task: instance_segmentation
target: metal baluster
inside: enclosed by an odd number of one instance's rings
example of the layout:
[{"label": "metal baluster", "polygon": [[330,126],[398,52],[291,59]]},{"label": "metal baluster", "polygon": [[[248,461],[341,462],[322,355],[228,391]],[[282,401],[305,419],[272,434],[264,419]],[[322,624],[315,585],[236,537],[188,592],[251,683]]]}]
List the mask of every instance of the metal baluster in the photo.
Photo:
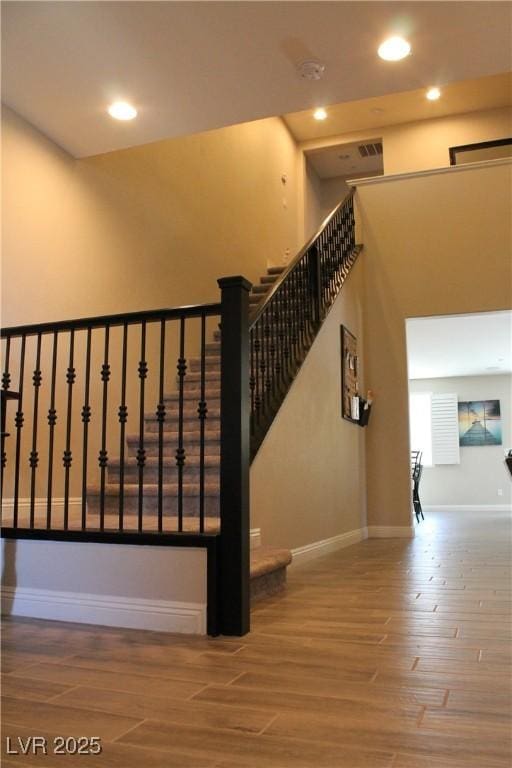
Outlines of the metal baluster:
[{"label": "metal baluster", "polygon": [[108,463],[108,454],[106,445],[108,392],[108,384],[110,377],[109,352],[109,342],[110,328],[107,324],[105,328],[104,349],[104,360],[101,370],[101,378],[103,385],[102,418],[101,441],[101,447],[98,458],[100,469],[100,530],[103,531],[105,526],[105,496],[106,470]]},{"label": "metal baluster", "polygon": [[32,380],[35,389],[34,394],[33,422],[32,449],[30,455],[31,479],[30,504],[30,528],[34,528],[35,516],[35,496],[36,474],[39,461],[37,448],[38,416],[39,392],[42,381],[42,377],[40,368],[41,350],[41,333],[37,335],[36,362]]},{"label": "metal baluster", "polygon": [[264,312],[263,320],[264,320],[265,357],[266,359],[266,370],[265,389],[267,402],[269,401],[272,384],[273,370],[270,349],[270,319],[271,307],[267,306]]},{"label": "metal baluster", "polygon": [[140,359],[138,367],[138,374],[140,382],[139,391],[139,442],[137,452],[138,480],[138,531],[142,533],[143,527],[144,478],[144,470],[146,458],[145,441],[145,421],[144,417],[145,397],[145,381],[147,377],[148,369],[146,358],[146,322],[142,320],[141,329],[141,350]]},{"label": "metal baluster", "polygon": [[[11,378],[9,371],[10,357],[10,348],[11,340],[8,336],[6,342],[5,365],[2,375],[2,391],[8,391],[9,389]],[[0,475],[0,509],[1,507],[1,500],[3,497],[3,477],[7,459],[5,449],[4,437],[2,437],[2,449]],[[5,400],[2,404],[2,413],[5,414],[7,404]],[[5,429],[5,423],[1,426]]]},{"label": "metal baluster", "polygon": [[46,526],[49,531],[51,529],[52,501],[53,463],[54,441],[54,432],[57,421],[57,412],[55,408],[56,372],[57,364],[58,338],[58,334],[56,331],[53,336],[53,343],[52,366],[51,383],[50,406],[48,413],[49,435],[48,462],[48,480],[47,503],[47,517]]},{"label": "metal baluster", "polygon": [[68,530],[69,518],[69,480],[70,470],[72,463],[71,438],[72,418],[72,399],[73,387],[76,377],[74,365],[74,330],[70,331],[70,341],[69,362],[66,374],[66,380],[68,387],[66,430],[66,446],[63,455],[63,463],[65,475],[64,492],[64,516],[63,525],[65,530]]},{"label": "metal baluster", "polygon": [[271,377],[271,394],[274,395],[276,390],[276,384],[279,373],[277,369],[276,350],[276,337],[277,315],[277,302],[275,298],[273,298],[269,307],[268,319],[269,325],[269,330],[270,344],[269,348]]},{"label": "metal baluster", "polygon": [[123,324],[122,356],[121,385],[121,403],[118,410],[118,418],[120,425],[119,487],[119,531],[124,530],[124,506],[125,500],[124,496],[125,474],[125,450],[126,452],[125,439],[126,425],[128,417],[128,409],[126,405],[126,385],[127,363],[128,333],[128,328],[127,323]]},{"label": "metal baluster", "polygon": [[260,420],[261,401],[260,386],[260,349],[261,345],[260,340],[260,327],[261,317],[256,323],[254,330],[255,334],[254,346],[255,356],[255,366],[254,370],[256,382],[254,402],[255,408],[255,421],[259,426]]},{"label": "metal baluster", "polygon": [[299,305],[299,301],[297,281],[297,268],[295,268],[290,275],[291,279],[292,310],[292,339],[293,357],[294,369],[298,359],[298,348],[299,326],[298,319]]},{"label": "metal baluster", "polygon": [[84,390],[84,405],[82,409],[81,417],[83,425],[83,445],[82,468],[82,498],[81,527],[84,531],[87,526],[87,481],[88,459],[88,430],[91,417],[90,396],[90,380],[91,358],[91,344],[92,328],[87,328],[86,347],[85,381]]},{"label": "metal baluster", "polygon": [[160,533],[163,529],[163,449],[164,426],[166,411],[164,397],[165,365],[165,337],[166,327],[165,320],[162,319],[160,325],[160,352],[159,375],[159,401],[156,414],[158,423],[158,530]]},{"label": "metal baluster", "polygon": [[250,374],[249,383],[251,403],[251,419],[250,424],[251,434],[254,434],[255,428],[255,389],[256,385],[255,366],[255,332],[254,328],[250,328]]},{"label": "metal baluster", "polygon": [[264,313],[260,317],[258,324],[260,329],[260,349],[261,353],[260,358],[259,372],[260,380],[261,409],[261,414],[265,415],[266,401],[265,395],[266,393],[265,387],[266,377],[266,353],[265,346],[264,323],[265,325]]},{"label": "metal baluster", "polygon": [[285,383],[285,312],[285,307],[283,285],[282,283],[277,292],[276,296],[279,306],[279,317],[277,331],[277,336],[279,369],[278,386],[280,390]]},{"label": "metal baluster", "polygon": [[282,285],[284,304],[284,319],[285,323],[284,328],[284,336],[283,340],[284,346],[284,362],[283,369],[285,378],[284,383],[286,388],[290,375],[290,359],[291,317],[291,309],[289,293],[289,283],[286,279]]},{"label": "metal baluster", "polygon": [[305,329],[306,323],[305,308],[306,306],[304,292],[304,272],[305,258],[302,258],[298,270],[299,308],[299,342],[301,353],[303,355],[306,346],[305,337]]},{"label": "metal baluster", "polygon": [[20,357],[20,364],[19,385],[18,390],[19,394],[18,407],[15,417],[16,437],[15,470],[14,496],[13,519],[13,526],[15,529],[18,525],[19,489],[20,483],[20,479],[19,474],[20,470],[21,438],[21,431],[24,423],[23,406],[24,367],[25,363],[26,335],[22,335]]},{"label": "metal baluster", "polygon": [[205,343],[206,339],[205,316],[203,313],[201,316],[201,371],[200,400],[198,406],[198,416],[200,423],[200,444],[199,467],[199,511],[200,533],[204,532],[204,521],[205,509],[204,511],[205,495],[204,489],[205,481],[205,429],[208,410],[205,395],[205,376],[206,356]]},{"label": "metal baluster", "polygon": [[184,397],[184,381],[186,374],[187,366],[185,356],[185,317],[181,315],[180,322],[180,351],[177,366],[179,385],[179,402],[178,425],[178,447],[176,451],[176,463],[178,470],[178,529],[181,533],[183,529],[183,469],[186,458],[186,452],[184,448],[183,425]]}]

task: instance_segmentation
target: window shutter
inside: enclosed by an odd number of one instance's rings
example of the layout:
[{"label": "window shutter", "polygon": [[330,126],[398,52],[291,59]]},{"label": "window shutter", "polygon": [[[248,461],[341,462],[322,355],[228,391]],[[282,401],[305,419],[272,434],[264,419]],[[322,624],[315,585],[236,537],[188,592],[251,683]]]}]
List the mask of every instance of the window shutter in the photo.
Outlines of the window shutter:
[{"label": "window shutter", "polygon": [[432,394],[432,459],[434,465],[443,464],[460,464],[460,459],[458,419],[458,405],[457,394]]}]

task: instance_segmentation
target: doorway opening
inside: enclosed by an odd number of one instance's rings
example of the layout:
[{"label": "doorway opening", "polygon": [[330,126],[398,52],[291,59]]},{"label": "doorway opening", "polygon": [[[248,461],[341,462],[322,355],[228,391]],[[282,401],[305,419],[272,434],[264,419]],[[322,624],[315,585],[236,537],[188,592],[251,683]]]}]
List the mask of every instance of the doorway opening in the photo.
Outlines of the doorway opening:
[{"label": "doorway opening", "polygon": [[426,520],[430,514],[444,514],[451,511],[487,514],[508,514],[512,509],[512,483],[506,459],[512,446],[512,311],[499,311],[458,315],[411,318],[406,320],[409,398],[410,450],[421,454],[420,505]]}]

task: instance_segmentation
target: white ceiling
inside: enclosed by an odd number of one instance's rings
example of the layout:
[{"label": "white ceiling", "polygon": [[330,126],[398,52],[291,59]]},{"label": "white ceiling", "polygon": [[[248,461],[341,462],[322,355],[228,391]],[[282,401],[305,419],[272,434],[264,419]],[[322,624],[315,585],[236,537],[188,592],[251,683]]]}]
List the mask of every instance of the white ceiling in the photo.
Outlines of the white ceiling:
[{"label": "white ceiling", "polygon": [[[75,156],[84,156],[245,121],[307,109],[315,106],[362,99],[509,71],[512,4],[502,2],[76,2],[2,2],[2,94],[4,102]],[[381,40],[392,33],[405,33],[412,45],[413,54],[401,63],[382,62],[375,54]],[[140,114],[131,123],[115,123],[105,112],[108,103],[121,98],[133,102]],[[296,64],[312,57],[326,63],[325,77],[319,82],[303,81],[296,75]]]},{"label": "white ceiling", "polygon": [[408,319],[406,323],[409,378],[415,379],[512,373],[512,311],[500,311],[485,313]]}]

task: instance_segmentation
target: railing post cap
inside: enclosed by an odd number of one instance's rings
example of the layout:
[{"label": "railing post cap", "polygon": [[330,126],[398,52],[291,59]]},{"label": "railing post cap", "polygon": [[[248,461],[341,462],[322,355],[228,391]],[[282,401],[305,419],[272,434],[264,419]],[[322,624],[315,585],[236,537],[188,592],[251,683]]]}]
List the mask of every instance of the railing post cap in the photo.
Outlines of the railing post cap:
[{"label": "railing post cap", "polygon": [[239,287],[244,289],[249,292],[252,287],[252,283],[243,276],[237,275],[239,276],[231,276],[218,279],[218,285],[221,290],[225,288],[235,287]]}]

